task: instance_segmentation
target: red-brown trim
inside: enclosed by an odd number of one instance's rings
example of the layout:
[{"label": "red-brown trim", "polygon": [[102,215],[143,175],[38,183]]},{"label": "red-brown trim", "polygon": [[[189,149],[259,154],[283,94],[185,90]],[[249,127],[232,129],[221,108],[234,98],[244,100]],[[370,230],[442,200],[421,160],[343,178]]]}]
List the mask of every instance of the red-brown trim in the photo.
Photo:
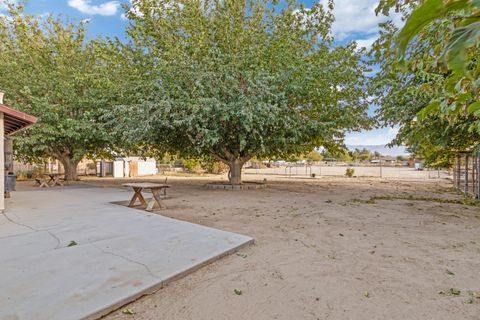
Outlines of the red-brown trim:
[{"label": "red-brown trim", "polygon": [[37,122],[37,118],[36,117],[4,105],[0,104],[0,113],[4,113],[4,133],[7,135],[11,134],[19,130],[24,128]]}]

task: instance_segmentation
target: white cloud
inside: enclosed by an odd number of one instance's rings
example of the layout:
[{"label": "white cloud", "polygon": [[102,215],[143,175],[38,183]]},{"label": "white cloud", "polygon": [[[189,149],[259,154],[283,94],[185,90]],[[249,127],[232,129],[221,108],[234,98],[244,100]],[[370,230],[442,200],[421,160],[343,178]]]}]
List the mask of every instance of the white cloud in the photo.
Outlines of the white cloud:
[{"label": "white cloud", "polygon": [[398,126],[397,127],[389,128],[376,129],[368,131],[358,132],[351,133],[346,135],[345,144],[353,146],[358,145],[385,145],[391,142],[396,136],[399,130]]},{"label": "white cloud", "polygon": [[[391,19],[397,24],[400,22],[400,18],[398,14],[393,14],[389,17],[385,17],[382,15],[377,16],[375,13],[375,9],[378,4],[378,0],[336,0],[334,9],[335,21],[332,28],[334,35],[337,40],[342,40],[353,34],[374,35],[378,35],[378,23]],[[327,0],[321,0],[322,5],[327,5]]]},{"label": "white cloud", "polygon": [[120,1],[110,1],[97,5],[92,5],[90,0],[68,0],[68,5],[73,8],[78,10],[83,13],[91,15],[95,15],[112,16],[117,14],[117,12],[120,7]]},{"label": "white cloud", "polygon": [[363,48],[363,47],[367,49],[367,50],[370,49],[373,44],[376,40],[378,36],[376,33],[374,36],[369,37],[365,39],[361,39],[355,40],[357,43],[359,48]]}]

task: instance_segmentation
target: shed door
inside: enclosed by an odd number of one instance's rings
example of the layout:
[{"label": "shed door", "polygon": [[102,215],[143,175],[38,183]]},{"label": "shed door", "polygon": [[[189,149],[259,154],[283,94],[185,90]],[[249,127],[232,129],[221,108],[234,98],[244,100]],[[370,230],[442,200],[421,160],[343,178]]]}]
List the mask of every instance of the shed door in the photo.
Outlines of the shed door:
[{"label": "shed door", "polygon": [[129,164],[129,175],[130,177],[134,177],[138,176],[138,162],[136,161],[130,161]]}]

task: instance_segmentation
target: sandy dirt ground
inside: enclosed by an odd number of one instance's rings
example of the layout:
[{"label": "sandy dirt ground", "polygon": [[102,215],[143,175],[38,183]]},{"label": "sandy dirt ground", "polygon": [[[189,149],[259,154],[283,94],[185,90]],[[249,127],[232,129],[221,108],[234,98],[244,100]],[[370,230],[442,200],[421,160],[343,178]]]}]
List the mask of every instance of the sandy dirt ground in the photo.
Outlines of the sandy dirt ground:
[{"label": "sandy dirt ground", "polygon": [[[430,198],[460,199],[446,180],[403,181],[353,178],[325,178],[313,180],[278,179],[270,182],[267,189],[242,191],[208,190],[203,186],[208,179],[169,178],[172,188],[166,201],[169,208],[158,213],[175,218],[255,237],[255,244],[240,252],[224,258],[168,285],[155,293],[144,297],[105,317],[106,320],[121,319],[193,319],[198,320],[215,319],[313,319],[436,319],[480,319],[480,275],[480,208],[466,205],[408,199],[410,196]],[[122,180],[105,179],[85,182],[108,186],[121,184]],[[371,200],[371,196],[394,196],[406,199]],[[127,307],[134,315],[123,314]]]}]

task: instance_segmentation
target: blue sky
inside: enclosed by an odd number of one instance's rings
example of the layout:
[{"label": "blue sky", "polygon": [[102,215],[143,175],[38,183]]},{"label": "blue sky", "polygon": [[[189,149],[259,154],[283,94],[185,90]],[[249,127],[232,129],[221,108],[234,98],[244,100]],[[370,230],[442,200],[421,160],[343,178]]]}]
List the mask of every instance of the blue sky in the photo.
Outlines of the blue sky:
[{"label": "blue sky", "polygon": [[[88,32],[93,37],[98,35],[124,38],[124,29],[128,23],[123,17],[122,3],[130,4],[130,0],[29,0],[26,9],[28,13],[43,15],[50,13],[63,15],[75,21],[89,19]],[[361,46],[370,47],[378,33],[378,23],[386,19],[382,17],[377,17],[373,12],[379,0],[335,0],[335,8],[334,12],[336,20],[333,26],[333,32],[336,40],[340,42],[357,41]],[[394,127],[348,134],[345,141],[347,145],[376,145],[389,143],[397,131]],[[307,7],[311,6],[314,0],[300,0]],[[1,2],[6,0],[0,0],[0,15],[4,9]],[[325,4],[328,0],[317,0]]]}]

